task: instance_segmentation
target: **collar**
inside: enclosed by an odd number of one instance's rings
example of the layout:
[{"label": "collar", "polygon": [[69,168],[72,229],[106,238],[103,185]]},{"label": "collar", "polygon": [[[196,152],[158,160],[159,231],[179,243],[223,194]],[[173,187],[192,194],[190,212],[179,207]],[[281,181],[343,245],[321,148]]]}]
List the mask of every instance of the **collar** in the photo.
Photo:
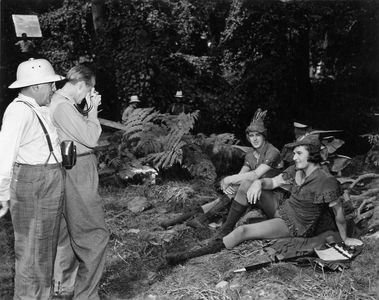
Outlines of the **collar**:
[{"label": "collar", "polygon": [[76,103],[74,99],[68,95],[63,92],[62,89],[60,89],[55,92],[55,93],[67,99],[71,104],[76,105]]},{"label": "collar", "polygon": [[295,176],[297,179],[299,185],[303,185],[308,182],[313,180],[313,179],[317,177],[317,175],[321,169],[321,167],[317,167],[307,176],[303,176],[304,172],[300,170],[296,171],[296,175]]},{"label": "collar", "polygon": [[254,152],[258,154],[260,157],[261,155],[261,154],[266,152],[268,148],[268,142],[266,141],[264,141],[264,144],[258,149],[254,149]]},{"label": "collar", "polygon": [[34,98],[27,96],[21,93],[19,93],[17,99],[16,97],[15,101],[20,100],[27,102],[32,105],[32,106],[36,108],[36,107],[40,108],[40,106],[36,101]]}]

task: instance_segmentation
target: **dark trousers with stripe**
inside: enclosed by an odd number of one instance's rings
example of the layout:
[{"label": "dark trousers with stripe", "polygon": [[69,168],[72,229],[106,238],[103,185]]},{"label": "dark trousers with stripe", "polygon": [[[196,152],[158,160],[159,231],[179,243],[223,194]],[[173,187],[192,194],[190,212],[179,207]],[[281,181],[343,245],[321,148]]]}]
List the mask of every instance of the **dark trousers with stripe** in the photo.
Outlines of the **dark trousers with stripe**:
[{"label": "dark trousers with stripe", "polygon": [[15,164],[11,184],[11,189],[10,210],[14,229],[15,243],[15,284],[14,299],[37,299],[41,300],[49,298],[51,291],[52,280],[54,261],[56,253],[64,193],[64,172],[59,164],[51,165],[29,165]]}]

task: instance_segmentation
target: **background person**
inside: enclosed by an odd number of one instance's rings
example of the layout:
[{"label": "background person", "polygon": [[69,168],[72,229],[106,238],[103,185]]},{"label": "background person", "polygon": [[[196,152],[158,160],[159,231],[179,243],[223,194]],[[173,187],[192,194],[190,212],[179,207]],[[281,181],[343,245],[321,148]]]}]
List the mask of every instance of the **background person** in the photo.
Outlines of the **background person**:
[{"label": "background person", "polygon": [[[93,150],[96,146],[101,132],[101,127],[97,115],[99,106],[101,102],[101,96],[95,92],[94,87],[96,82],[94,73],[87,67],[83,65],[78,65],[69,70],[66,83],[61,89],[56,91],[49,106],[53,121],[58,130],[58,134],[61,141],[68,140],[73,140],[77,151],[77,162],[71,169],[67,169],[66,186],[66,197],[58,247],[54,273],[55,289],[57,296],[73,295],[73,299],[84,299],[88,300],[99,299],[98,286],[104,268],[106,255],[106,249],[109,238],[109,234],[105,223],[104,212],[101,199],[98,193],[98,183],[97,160]],[[86,98],[87,105],[85,110],[80,109],[79,104]]]},{"label": "background person", "polygon": [[130,98],[129,104],[127,108],[124,111],[122,116],[122,120],[125,122],[129,116],[138,106],[141,101],[139,99],[137,95],[132,95]]},{"label": "background person", "polygon": [[27,35],[26,33],[22,33],[22,39],[16,42],[15,45],[15,46],[19,47],[20,55],[21,53],[21,58],[22,60],[26,60],[34,56],[35,52],[36,45],[35,44],[32,40],[28,39]]},{"label": "background person", "polygon": [[31,59],[20,64],[17,69],[17,80],[8,87],[14,89],[19,88],[20,92],[17,97],[7,108],[4,114],[2,126],[0,133],[0,202],[3,206],[1,215],[6,214],[10,201],[10,205],[15,241],[14,245],[15,255],[14,299],[49,299],[51,290],[54,260],[56,251],[64,191],[64,172],[61,166],[61,154],[57,132],[51,121],[46,105],[50,103],[51,97],[55,89],[55,82],[64,78],[56,74],[50,63],[44,59]]}]

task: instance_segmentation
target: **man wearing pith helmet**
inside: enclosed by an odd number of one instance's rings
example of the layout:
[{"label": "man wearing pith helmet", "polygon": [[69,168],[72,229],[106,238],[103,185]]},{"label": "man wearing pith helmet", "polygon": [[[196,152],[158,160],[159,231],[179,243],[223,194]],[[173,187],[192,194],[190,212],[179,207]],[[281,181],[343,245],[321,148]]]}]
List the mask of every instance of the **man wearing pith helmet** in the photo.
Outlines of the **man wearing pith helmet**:
[{"label": "man wearing pith helmet", "polygon": [[129,115],[137,108],[139,103],[141,102],[138,97],[137,95],[132,95],[130,98],[130,100],[128,106],[124,111],[122,116],[122,120],[125,121],[126,121]]},{"label": "man wearing pith helmet", "polygon": [[56,129],[52,124],[47,107],[55,90],[55,82],[65,78],[56,74],[51,64],[46,59],[29,59],[18,66],[16,80],[8,87],[14,89],[20,89],[18,96],[7,108],[4,114],[2,126],[0,133],[0,201],[2,208],[0,212],[0,217],[6,214],[9,208],[12,218],[15,240],[15,262],[14,299],[48,299],[50,295],[53,267],[56,250],[64,190],[63,173],[61,165],[62,158]]}]

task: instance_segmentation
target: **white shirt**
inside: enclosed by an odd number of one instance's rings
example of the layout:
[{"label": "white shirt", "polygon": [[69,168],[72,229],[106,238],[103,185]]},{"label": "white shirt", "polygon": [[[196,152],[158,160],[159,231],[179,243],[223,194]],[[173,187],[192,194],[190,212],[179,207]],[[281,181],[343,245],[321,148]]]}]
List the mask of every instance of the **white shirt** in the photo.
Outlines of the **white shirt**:
[{"label": "white shirt", "polygon": [[[10,185],[14,162],[32,165],[41,164],[53,164],[57,162],[52,154],[49,158],[50,152],[49,147],[41,125],[36,115],[38,114],[45,126],[49,134],[53,147],[53,151],[59,163],[62,161],[60,147],[57,132],[51,121],[47,107],[40,107],[34,99],[21,94],[19,94],[17,98],[8,106],[4,114],[2,126],[0,133],[0,201],[6,201],[10,199]],[[20,100],[27,102],[32,105],[34,109],[23,103]]]}]

